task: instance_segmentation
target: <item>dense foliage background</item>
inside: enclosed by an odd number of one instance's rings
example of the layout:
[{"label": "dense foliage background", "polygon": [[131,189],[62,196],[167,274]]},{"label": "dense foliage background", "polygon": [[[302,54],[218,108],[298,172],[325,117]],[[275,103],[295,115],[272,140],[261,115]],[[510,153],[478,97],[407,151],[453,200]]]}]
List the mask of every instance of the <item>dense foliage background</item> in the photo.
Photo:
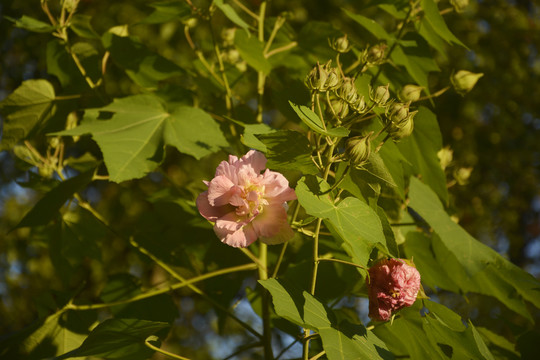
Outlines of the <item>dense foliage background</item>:
[{"label": "dense foliage background", "polygon": [[[540,277],[540,193],[539,189],[540,71],[540,7],[532,1],[473,1],[459,13],[447,0],[413,2],[419,10],[411,15],[409,1],[192,1],[168,1],[155,4],[144,1],[44,1],[58,20],[63,8],[78,4],[66,38],[54,35],[39,0],[3,1],[0,5],[1,62],[0,99],[7,99],[19,88],[40,89],[37,104],[13,98],[0,104],[3,123],[0,181],[0,357],[8,359],[54,357],[79,348],[74,355],[119,358],[149,357],[153,352],[143,343],[112,337],[112,348],[95,349],[111,336],[101,328],[82,349],[78,347],[98,323],[145,340],[150,334],[160,337],[162,349],[193,359],[249,358],[269,358],[268,349],[262,350],[263,317],[269,316],[273,327],[273,357],[301,358],[303,335],[298,326],[316,331],[309,354],[312,358],[325,349],[328,359],[369,354],[375,345],[412,358],[534,358],[539,337],[538,283],[516,267]],[[337,55],[327,42],[346,34],[354,48],[340,58],[345,67],[352,66],[368,47],[385,42],[395,56],[364,71],[356,87],[365,92],[371,79],[374,86],[389,83],[393,98],[406,83],[426,86],[425,97],[449,86],[451,74],[461,69],[484,74],[472,91],[463,96],[451,90],[422,103],[414,134],[427,134],[427,140],[416,138],[417,151],[406,152],[411,142],[385,143],[381,155],[398,189],[398,197],[387,200],[388,184],[361,172],[341,185],[346,194],[377,211],[384,225],[385,249],[354,258],[356,253],[340,245],[348,236],[335,231],[332,218],[320,210],[319,197],[303,175],[322,176],[301,158],[310,152],[279,145],[279,137],[254,137],[270,131],[259,120],[274,129],[291,130],[282,142],[314,145],[305,139],[318,135],[303,123],[288,102],[310,107],[310,93],[303,82],[317,61],[324,63]],[[84,311],[84,306],[120,301],[188,279],[250,262],[246,254],[221,244],[193,204],[218,165],[229,153],[244,154],[250,146],[265,150],[271,168],[285,173],[300,198],[300,231],[286,249],[277,279],[265,283],[274,301],[264,316],[268,301],[254,269],[232,273],[136,302]],[[413,258],[420,271],[429,300],[401,313],[392,323],[368,328],[365,273],[338,263],[321,263],[315,297],[309,297],[313,261],[310,217],[324,218],[320,253],[368,267],[381,254]],[[170,145],[121,171],[114,171],[115,136],[105,139],[75,126],[99,117],[98,107],[107,111],[130,110],[126,122],[138,115],[141,104],[156,109],[162,104],[189,112],[177,116],[194,121],[183,126],[183,139],[163,140]],[[304,306],[316,312],[327,306],[331,333],[300,315],[291,314],[279,294],[306,301]],[[281,25],[270,50],[286,48],[267,60],[257,46],[258,24],[242,7],[257,14],[266,6],[263,38],[267,41],[277,21]],[[503,255],[498,258],[445,219],[431,217],[438,200],[466,232]],[[453,237],[465,240],[479,257],[464,265],[459,246],[452,250]],[[412,171],[404,165],[399,182],[390,158],[398,153],[411,155]],[[7,130],[7,118],[14,115],[37,126],[25,126],[23,137]],[[454,156],[442,174],[435,154],[447,146]],[[435,3],[452,33],[448,33],[425,7]],[[283,247],[268,247],[268,262],[273,270]],[[352,343],[332,350],[336,335]],[[353,334],[364,334],[367,350],[359,347]],[[437,317],[419,319],[422,305]],[[208,148],[185,140],[202,136]],[[259,98],[261,72],[265,78],[262,102]],[[488,264],[488,271],[474,277],[474,270]],[[439,127],[421,127],[435,117]],[[367,126],[377,131],[382,126],[375,120]],[[63,136],[45,135],[74,128]],[[61,151],[64,168],[56,172]],[[385,359],[392,356],[384,350],[377,354]],[[359,125],[350,135],[365,133]],[[414,340],[399,338],[405,333],[411,333]],[[419,174],[425,184],[408,176]],[[249,250],[260,257],[258,245]],[[65,312],[66,304],[80,307]],[[229,81],[230,89],[225,88],[222,75]],[[414,209],[407,215],[402,204]],[[237,27],[234,36],[225,30]],[[132,98],[145,93],[151,98]],[[391,248],[394,238],[400,249]],[[407,340],[419,346],[407,347]]]}]

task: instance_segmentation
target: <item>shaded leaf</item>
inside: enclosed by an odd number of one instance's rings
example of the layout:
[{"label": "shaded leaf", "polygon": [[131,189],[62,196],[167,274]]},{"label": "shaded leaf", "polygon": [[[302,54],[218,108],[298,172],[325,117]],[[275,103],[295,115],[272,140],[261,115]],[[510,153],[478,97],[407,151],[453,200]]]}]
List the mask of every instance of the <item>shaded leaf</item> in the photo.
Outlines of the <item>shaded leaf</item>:
[{"label": "shaded leaf", "polygon": [[389,42],[392,38],[380,24],[369,18],[363,16],[359,14],[355,14],[345,9],[344,10],[345,14],[367,30],[379,40],[385,40]]},{"label": "shaded leaf", "polygon": [[437,5],[434,0],[421,0],[421,5],[425,13],[425,17],[434,30],[438,35],[449,43],[453,43],[461,46],[466,47],[448,28],[439,10]]},{"label": "shaded leaf", "polygon": [[6,16],[7,19],[15,23],[16,27],[28,30],[34,32],[44,33],[48,33],[53,32],[56,28],[48,23],[39,20],[25,15],[18,19],[11,18]]},{"label": "shaded leaf", "polygon": [[134,82],[143,87],[157,87],[158,82],[172,77],[184,74],[184,70],[171,61],[151,51],[144,45],[131,37],[122,37],[108,32],[104,34],[102,41],[105,48],[110,51],[112,57],[115,63],[126,71],[126,73]]},{"label": "shaded leaf", "polygon": [[84,38],[91,39],[99,39],[99,36],[92,27],[91,22],[92,17],[89,15],[77,14],[72,16],[70,24],[70,29],[74,31],[78,35]]},{"label": "shaded leaf", "polygon": [[318,169],[311,160],[311,149],[308,139],[301,133],[289,130],[282,130],[271,133],[256,135],[256,137],[266,146],[267,150],[266,154],[268,161],[268,167],[272,169],[283,170],[298,170],[305,174],[313,174],[318,173]]},{"label": "shaded leaf", "polygon": [[438,123],[435,114],[425,107],[420,107],[417,114],[414,119],[414,130],[412,135],[402,140],[397,146],[403,155],[413,166],[413,170],[415,174],[420,174],[424,182],[430,186],[445,204],[448,200],[448,193],[446,185],[446,177],[441,167],[437,153],[442,147],[442,138]]},{"label": "shaded leaf", "polygon": [[173,21],[184,20],[188,19],[191,15],[192,11],[186,1],[178,0],[173,0],[171,1],[165,1],[149,3],[148,6],[153,7],[155,10],[147,17],[140,22],[146,24],[158,24]]},{"label": "shaded leaf", "polygon": [[142,360],[150,357],[154,351],[145,346],[144,342],[149,336],[158,334],[163,330],[168,328],[169,324],[161,322],[155,322],[136,319],[107,319],[94,328],[80,347],[57,358],[58,359],[64,359],[76,356],[93,356],[104,357],[108,359],[123,359]]},{"label": "shaded leaf", "polygon": [[258,71],[263,72],[266,76],[271,72],[272,67],[270,63],[263,54],[264,46],[256,37],[244,31],[236,31],[234,41],[235,45],[241,56],[246,62],[249,65]]},{"label": "shaded leaf", "polygon": [[246,30],[247,33],[249,26],[236,12],[233,7],[228,4],[226,4],[224,0],[214,0],[214,4],[224,13],[227,18],[240,27]]},{"label": "shaded leaf", "polygon": [[93,174],[93,170],[74,177],[62,182],[43,197],[33,207],[16,226],[14,229],[29,226],[31,227],[45,225],[54,219],[58,214],[58,212],[65,202],[72,198],[73,194],[83,189],[87,184],[91,182]]},{"label": "shaded leaf", "polygon": [[445,257],[451,262],[444,266],[445,271],[454,274],[454,279],[463,291],[479,293],[495,297],[510,309],[529,319],[531,319],[523,300],[529,301],[540,309],[540,282],[531,275],[505,259],[492,249],[478,241],[471,236],[448,216],[436,195],[429,187],[413,177],[410,183],[410,207],[416,211],[435,231],[450,254]]}]

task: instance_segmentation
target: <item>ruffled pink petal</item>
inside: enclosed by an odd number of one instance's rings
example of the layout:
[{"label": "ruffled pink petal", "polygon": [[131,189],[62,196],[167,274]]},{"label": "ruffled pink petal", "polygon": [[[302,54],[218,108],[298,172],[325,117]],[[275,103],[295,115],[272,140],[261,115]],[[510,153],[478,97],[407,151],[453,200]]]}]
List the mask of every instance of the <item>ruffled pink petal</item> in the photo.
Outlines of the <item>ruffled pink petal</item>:
[{"label": "ruffled pink petal", "polygon": [[242,164],[246,164],[251,166],[257,174],[261,174],[259,173],[266,168],[267,159],[266,158],[262,153],[255,150],[250,150],[247,154],[243,156],[240,160]]},{"label": "ruffled pink petal", "polygon": [[238,167],[226,161],[222,161],[218,166],[215,173],[215,177],[222,176],[224,176],[228,178],[233,184],[237,185],[238,183],[237,173],[238,171]]},{"label": "ruffled pink petal", "polygon": [[234,184],[230,179],[222,175],[218,176],[211,180],[208,191],[208,199],[210,204],[216,206],[221,206],[227,204],[232,196],[241,192],[241,189]]},{"label": "ruffled pink petal", "polygon": [[228,205],[224,206],[220,206],[218,207],[210,205],[208,198],[208,191],[205,191],[198,196],[196,202],[197,207],[201,215],[208,220],[213,222],[217,221],[217,219],[222,217],[229,212],[234,211],[233,207]]},{"label": "ruffled pink petal", "polygon": [[281,203],[288,201],[294,200],[297,198],[294,190],[289,187],[289,182],[282,174],[268,170],[266,170],[263,175],[263,179],[261,184],[265,186],[265,198],[271,202],[275,201]]},{"label": "ruffled pink petal", "polygon": [[264,207],[263,210],[252,222],[254,229],[258,236],[263,237],[270,238],[276,236],[282,229],[284,225],[288,226],[287,221],[287,214],[285,209],[279,204],[271,204]]},{"label": "ruffled pink petal", "polygon": [[226,236],[227,237],[221,241],[226,244],[233,247],[240,247],[244,248],[248,246],[257,240],[257,237],[250,223],[235,232]]}]

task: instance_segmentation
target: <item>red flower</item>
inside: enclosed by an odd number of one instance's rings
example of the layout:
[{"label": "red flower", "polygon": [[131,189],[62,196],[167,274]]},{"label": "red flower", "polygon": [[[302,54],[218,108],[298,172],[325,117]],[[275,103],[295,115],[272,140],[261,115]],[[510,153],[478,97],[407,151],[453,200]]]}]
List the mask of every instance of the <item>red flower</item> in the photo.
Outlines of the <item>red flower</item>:
[{"label": "red flower", "polygon": [[369,269],[369,276],[366,280],[368,289],[369,303],[369,317],[374,320],[383,321],[389,320],[394,312],[406,307],[410,306],[415,302],[420,286],[420,275],[416,268],[407,264],[401,259],[381,260]]}]

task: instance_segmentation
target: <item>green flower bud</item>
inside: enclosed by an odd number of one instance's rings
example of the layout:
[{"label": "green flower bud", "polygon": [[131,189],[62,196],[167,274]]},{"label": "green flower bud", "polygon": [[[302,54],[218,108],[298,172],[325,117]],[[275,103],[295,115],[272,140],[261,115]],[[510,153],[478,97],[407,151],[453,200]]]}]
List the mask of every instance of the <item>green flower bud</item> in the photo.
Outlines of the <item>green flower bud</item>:
[{"label": "green flower bud", "polygon": [[350,49],[350,44],[348,38],[347,40],[347,35],[343,35],[345,36],[334,39],[330,42],[330,46],[336,51],[340,53],[347,53]]},{"label": "green flower bud", "polygon": [[337,89],[336,95],[348,103],[351,104],[355,103],[358,99],[359,96],[356,87],[354,83],[354,79],[347,77],[345,78],[344,78],[340,88]]},{"label": "green flower bud", "polygon": [[370,97],[373,102],[380,106],[384,106],[388,101],[390,98],[389,84],[385,85],[387,86],[379,86],[375,89],[371,91]]},{"label": "green flower bud", "polygon": [[340,120],[344,118],[348,115],[349,111],[349,105],[344,101],[340,99],[335,99],[331,101],[331,103],[332,109],[329,109],[330,114],[333,115],[335,114]]},{"label": "green flower bud", "polygon": [[240,60],[240,54],[237,49],[233,48],[230,48],[230,49],[225,52],[224,51],[223,57],[225,61],[230,63],[233,64],[234,64]]},{"label": "green flower bud", "polygon": [[449,165],[453,159],[453,152],[450,148],[449,146],[448,146],[438,151],[437,155],[439,159],[441,167],[444,171]]},{"label": "green flower bud", "polygon": [[411,84],[408,84],[403,87],[400,92],[399,97],[402,101],[407,102],[407,101],[412,102],[417,101],[420,97],[423,87]]},{"label": "green flower bud", "polygon": [[475,85],[479,79],[483,76],[483,73],[475,73],[464,70],[460,70],[455,73],[451,76],[451,81],[454,88],[456,92],[462,95],[472,90]]},{"label": "green flower bud", "polygon": [[414,117],[418,111],[413,111],[415,112],[410,112],[408,116],[403,120],[397,124],[392,123],[392,124],[387,131],[392,138],[395,143],[402,139],[406,137],[411,135],[414,129]]},{"label": "green flower bud", "polygon": [[234,44],[234,41],[236,28],[224,28],[221,32],[221,37],[225,46],[232,45]]},{"label": "green flower bud", "polygon": [[358,167],[364,164],[368,161],[371,150],[371,145],[370,138],[373,133],[371,132],[365,136],[360,136],[349,138],[346,144],[345,150],[345,154],[347,158],[353,166]]},{"label": "green flower bud", "polygon": [[[195,28],[196,27],[198,23],[198,19],[194,17],[188,19],[183,22],[185,26],[186,26],[191,29]],[[234,38],[234,33],[233,35],[233,40]]]},{"label": "green flower bud", "polygon": [[469,4],[469,0],[450,0],[450,2],[456,12],[460,13],[464,11],[468,6]]},{"label": "green flower bud", "polygon": [[372,64],[374,65],[383,63],[385,60],[385,53],[387,46],[386,44],[382,43],[378,44],[371,47],[365,52],[364,57],[364,61],[368,64]]},{"label": "green flower bud", "polygon": [[328,73],[323,65],[322,67],[317,61],[317,64],[310,72],[307,76],[305,81],[306,85],[310,90],[315,91],[324,91],[326,82],[328,77]]},{"label": "green flower bud", "polygon": [[389,121],[390,121],[394,124],[398,125],[403,121],[409,116],[409,109],[410,103],[404,103],[396,102],[389,106],[387,110],[386,115]]},{"label": "green flower bud", "polygon": [[327,68],[328,74],[323,91],[331,90],[335,90],[336,89],[340,86],[341,82],[340,76],[339,72],[337,68],[329,68],[330,62],[330,61],[326,64]]},{"label": "green flower bud", "polygon": [[461,185],[465,185],[467,184],[473,170],[473,168],[472,167],[469,167],[465,168],[460,168],[455,171],[454,172],[454,178],[460,186]]},{"label": "green flower bud", "polygon": [[80,0],[64,0],[63,3],[64,8],[69,12],[71,13],[71,12],[75,11],[78,5]]},{"label": "green flower bud", "polygon": [[366,108],[367,108],[364,96],[363,95],[359,95],[357,101],[350,105],[353,110],[359,113],[361,113],[365,112]]}]

